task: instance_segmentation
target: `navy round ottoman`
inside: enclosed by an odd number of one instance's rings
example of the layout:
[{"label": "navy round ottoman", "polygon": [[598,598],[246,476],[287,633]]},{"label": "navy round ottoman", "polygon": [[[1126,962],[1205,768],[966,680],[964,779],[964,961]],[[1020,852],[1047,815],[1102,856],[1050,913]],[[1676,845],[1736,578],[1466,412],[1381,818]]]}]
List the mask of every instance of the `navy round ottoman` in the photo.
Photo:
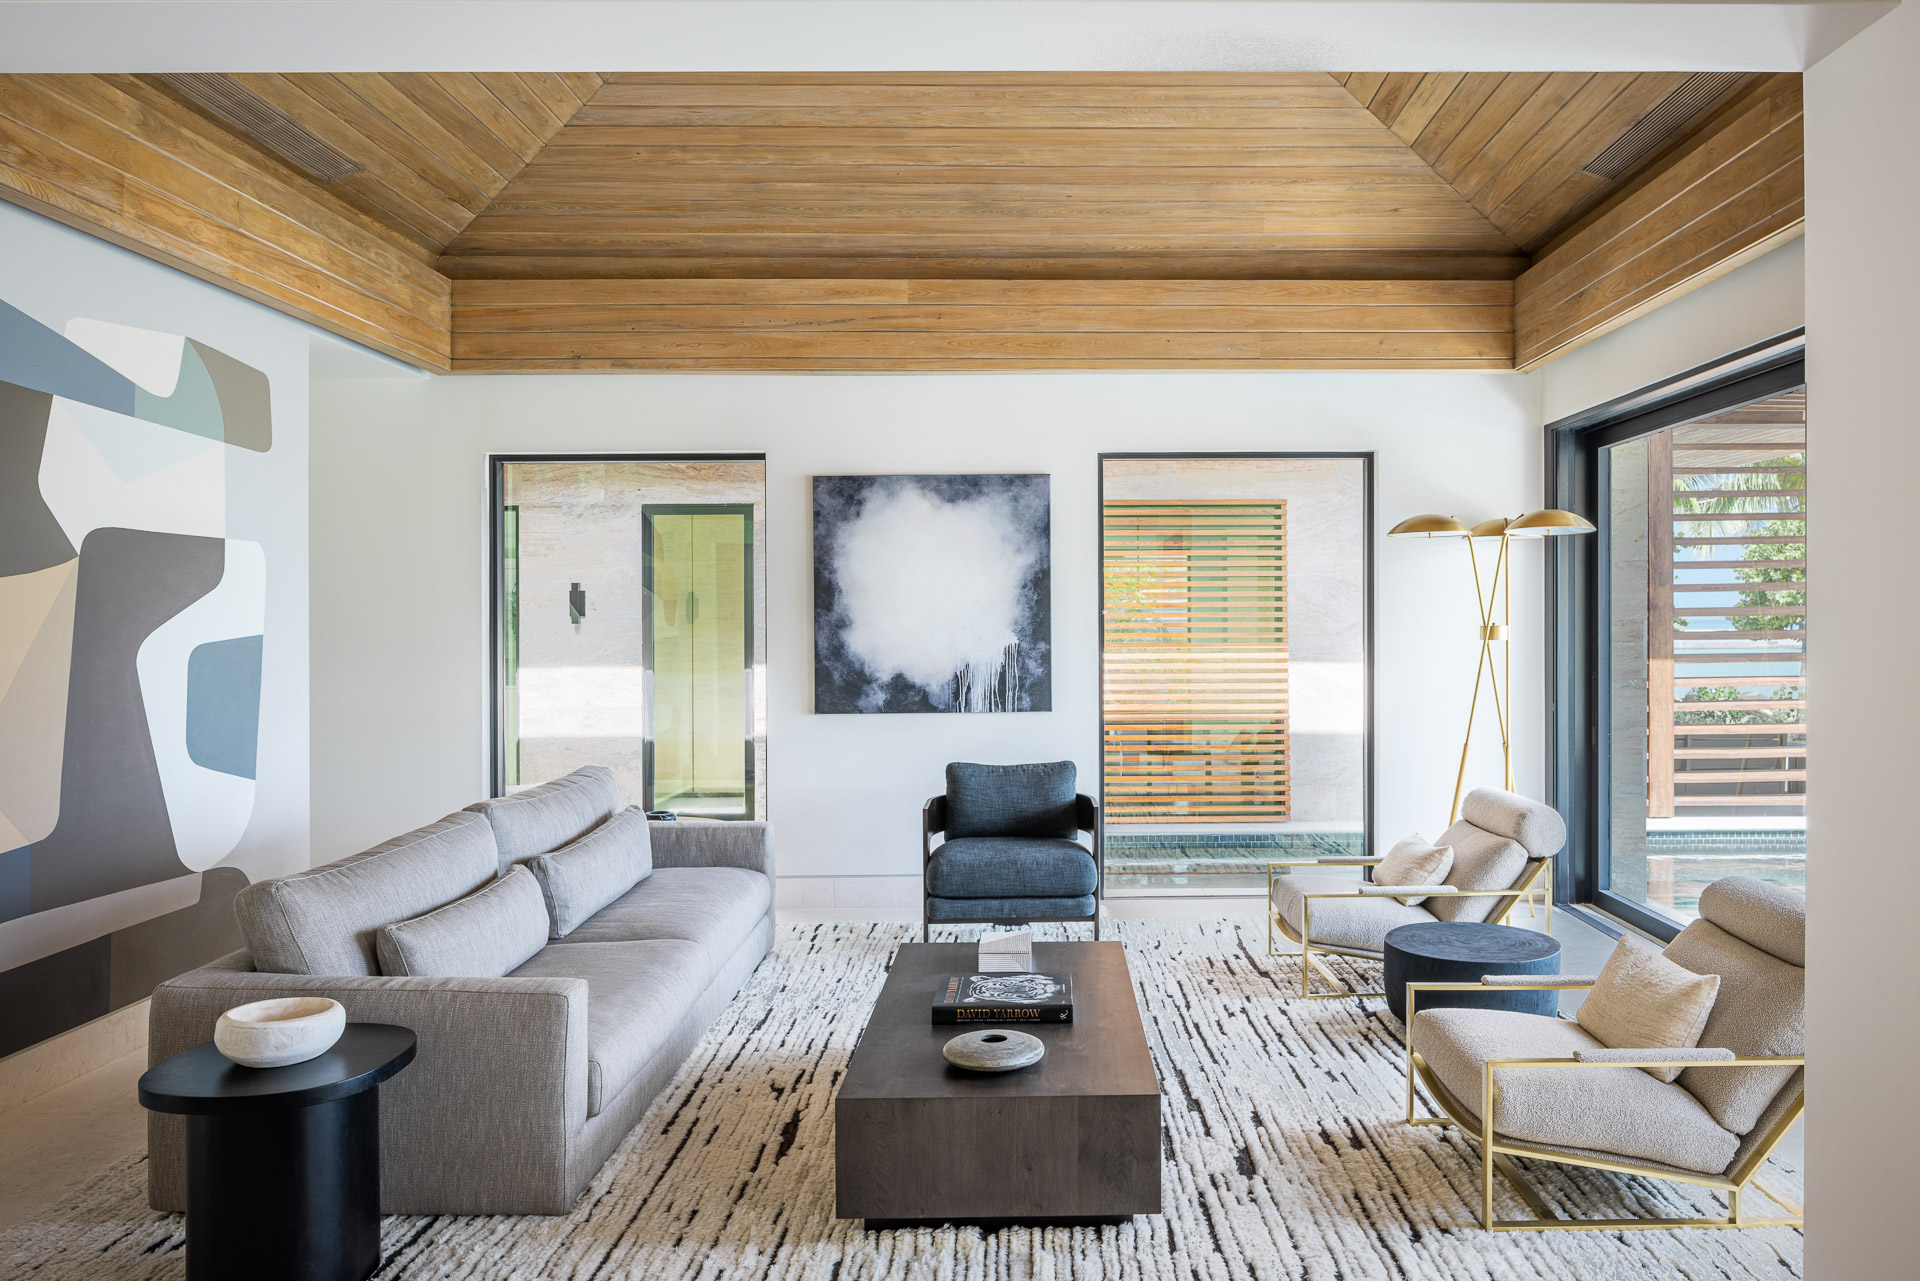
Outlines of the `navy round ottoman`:
[{"label": "navy round ottoman", "polygon": [[[1394,1016],[1406,1021],[1406,985],[1411,982],[1477,982],[1485,974],[1559,974],[1561,944],[1546,934],[1510,926],[1462,922],[1433,922],[1398,926],[1384,937],[1386,999]],[[1559,991],[1504,992],[1496,988],[1482,991],[1421,993],[1417,1008],[1468,1007],[1507,1010],[1551,1016],[1558,1012]]]}]

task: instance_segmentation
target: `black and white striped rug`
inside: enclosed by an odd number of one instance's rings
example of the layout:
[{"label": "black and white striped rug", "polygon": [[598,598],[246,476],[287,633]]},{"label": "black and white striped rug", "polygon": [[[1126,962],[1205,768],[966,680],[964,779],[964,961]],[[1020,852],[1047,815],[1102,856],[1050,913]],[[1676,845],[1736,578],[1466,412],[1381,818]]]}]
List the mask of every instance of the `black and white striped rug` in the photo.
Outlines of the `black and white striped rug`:
[{"label": "black and white striped rug", "polygon": [[[1264,956],[1264,935],[1255,922],[1119,921],[1161,1080],[1165,1129],[1164,1214],[1118,1227],[875,1232],[833,1218],[832,1096],[895,946],[918,931],[893,924],[782,926],[778,946],[569,1216],[552,1218],[391,1218],[381,1279],[417,1281],[1080,1281],[1096,1277],[1208,1281],[1568,1278],[1777,1278],[1802,1276],[1802,1234],[1785,1230],[1485,1234],[1474,1224],[1480,1165],[1469,1144],[1449,1132],[1405,1126],[1399,1029],[1381,1002],[1296,1000],[1297,962]],[[144,1209],[144,1167],[135,1161],[107,1173],[76,1200],[0,1235],[0,1275],[72,1281],[181,1276],[183,1220]],[[1562,1213],[1674,1217],[1725,1213],[1713,1195],[1675,1185],[1536,1164],[1534,1182]],[[1790,1196],[1799,1193],[1799,1171],[1775,1166],[1765,1180]],[[1503,1184],[1504,1214],[1527,1212]]]}]

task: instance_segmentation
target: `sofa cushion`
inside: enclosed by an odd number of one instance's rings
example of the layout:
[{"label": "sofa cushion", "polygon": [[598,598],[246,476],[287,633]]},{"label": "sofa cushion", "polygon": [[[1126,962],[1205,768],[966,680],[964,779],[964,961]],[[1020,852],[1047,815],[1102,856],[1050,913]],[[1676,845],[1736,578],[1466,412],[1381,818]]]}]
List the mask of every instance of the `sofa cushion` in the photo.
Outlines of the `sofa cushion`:
[{"label": "sofa cushion", "polygon": [[1051,763],[996,765],[959,762],[946,766],[947,838],[995,836],[1072,839],[1078,832],[1075,765],[1071,760]]},{"label": "sofa cushion", "polygon": [[583,943],[676,939],[697,945],[708,967],[701,980],[705,984],[772,908],[772,882],[758,873],[731,867],[661,867],[553,946],[563,948]]},{"label": "sofa cushion", "polygon": [[1070,840],[999,837],[967,837],[947,841],[935,850],[925,870],[926,893],[944,898],[1078,897],[1095,892],[1098,874],[1091,852]]},{"label": "sofa cushion", "polygon": [[619,808],[619,788],[610,768],[593,765],[581,767],[561,778],[505,796],[477,802],[466,808],[485,817],[493,829],[499,849],[499,873],[504,873],[509,866],[569,844],[611,817]]},{"label": "sofa cushion", "polygon": [[676,1031],[694,1009],[708,982],[708,965],[698,945],[674,938],[643,941],[557,944],[545,948],[512,972],[512,977],[579,978],[588,983],[588,1116],[597,1115],[643,1072],[652,1060],[672,1042]]},{"label": "sofa cushion", "polygon": [[546,945],[548,916],[537,882],[525,867],[514,867],[508,874],[456,901],[428,913],[383,927],[376,935],[376,948],[382,975],[428,977],[499,977],[521,965]]},{"label": "sofa cushion", "polygon": [[500,867],[492,829],[480,815],[460,812],[351,857],[285,877],[254,883],[240,890],[234,901],[236,918],[258,971],[335,976],[369,976],[379,974],[375,937],[381,927],[422,914],[461,898],[495,877]]},{"label": "sofa cushion", "polygon": [[630,806],[574,842],[529,860],[526,864],[543,893],[550,924],[550,937],[556,941],[572,933],[579,925],[647,877],[652,870],[649,824],[644,811]]},{"label": "sofa cushion", "polygon": [[[1311,944],[1379,952],[1384,949],[1385,934],[1402,925],[1431,922],[1436,918],[1426,907],[1403,904],[1396,896],[1360,897],[1312,900]],[[1356,877],[1308,873],[1278,876],[1273,882],[1272,906],[1298,939],[1306,923],[1307,894],[1357,894],[1361,883]]]},{"label": "sofa cushion", "polygon": [[[1386,886],[1432,886],[1442,884],[1452,864],[1453,852],[1450,847],[1433,845],[1416,833],[1396,843],[1373,871],[1373,882]],[[1422,895],[1395,896],[1403,905],[1416,906],[1424,902],[1428,896]]]},{"label": "sofa cushion", "polygon": [[[1455,856],[1444,883],[1465,890],[1510,888],[1528,867],[1527,849],[1515,839],[1486,831],[1463,818],[1444,832],[1435,844],[1452,847]],[[1497,897],[1436,896],[1425,904],[1436,919],[1447,921],[1485,922],[1501,903]]]},{"label": "sofa cushion", "polygon": [[[1731,1049],[1738,1056],[1801,1055],[1805,1047],[1805,970],[1738,939],[1705,919],[1690,923],[1665,949],[1665,957],[1692,971],[1719,975],[1720,988],[1699,1040],[1700,1046]],[[1797,1069],[1784,1067],[1690,1068],[1682,1072],[1679,1083],[1694,1094],[1722,1126],[1738,1134],[1748,1133]]]},{"label": "sofa cushion", "polygon": [[[1739,1145],[1738,1137],[1718,1125],[1702,1105],[1680,1085],[1661,1082],[1638,1068],[1586,1067],[1494,1070],[1499,1093],[1494,1118],[1497,1133],[1514,1140],[1599,1151],[1659,1163],[1698,1173],[1721,1174],[1728,1168]],[[1558,1018],[1499,1010],[1444,1008],[1416,1012],[1410,1042],[1450,1093],[1478,1120],[1482,1105],[1484,1064],[1491,1059],[1570,1058],[1578,1051],[1604,1048],[1576,1023]]]},{"label": "sofa cushion", "polygon": [[[1698,974],[1672,961],[1632,935],[1623,935],[1575,1015],[1581,1026],[1605,1046],[1629,1050],[1691,1049],[1698,1045],[1720,985],[1718,976]],[[1670,1083],[1679,1077],[1680,1068],[1645,1068],[1655,1078]]]},{"label": "sofa cushion", "polygon": [[1091,894],[1070,898],[1020,897],[977,899],[952,899],[931,897],[926,900],[927,918],[932,921],[953,921],[972,922],[983,921],[1016,922],[1051,919],[1090,920],[1095,916],[1095,897]]}]

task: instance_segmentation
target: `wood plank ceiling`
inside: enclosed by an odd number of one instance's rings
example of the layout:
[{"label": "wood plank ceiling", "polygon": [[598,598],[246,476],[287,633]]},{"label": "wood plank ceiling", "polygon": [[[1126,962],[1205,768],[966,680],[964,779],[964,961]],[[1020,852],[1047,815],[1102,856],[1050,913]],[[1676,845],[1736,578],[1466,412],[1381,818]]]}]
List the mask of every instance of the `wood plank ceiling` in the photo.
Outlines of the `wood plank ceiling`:
[{"label": "wood plank ceiling", "polygon": [[[434,369],[952,369],[1095,367],[1515,367],[1514,282],[1657,179],[1680,169],[1691,148],[1763,99],[1774,136],[1799,77],[1677,72],[1600,74],[1046,73],[201,75],[0,77],[0,192]],[[1797,226],[1776,169],[1714,199]],[[1561,267],[1552,341],[1522,360],[1550,357],[1581,333]],[[1731,189],[1759,163],[1721,174]]]}]

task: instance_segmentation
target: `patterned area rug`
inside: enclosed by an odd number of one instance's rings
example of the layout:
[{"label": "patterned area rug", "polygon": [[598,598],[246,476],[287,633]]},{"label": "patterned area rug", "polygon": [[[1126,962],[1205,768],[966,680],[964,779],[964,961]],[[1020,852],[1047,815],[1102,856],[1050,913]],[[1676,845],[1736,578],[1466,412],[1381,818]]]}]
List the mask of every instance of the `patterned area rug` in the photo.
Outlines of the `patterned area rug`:
[{"label": "patterned area rug", "polygon": [[[1287,997],[1299,980],[1294,960],[1266,957],[1259,928],[1225,921],[1119,921],[1163,1087],[1165,1214],[1112,1228],[878,1231],[833,1218],[832,1096],[895,946],[915,932],[902,925],[785,926],[771,956],[568,1217],[387,1219],[382,1281],[720,1281],[1063,1281],[1092,1278],[1264,1279],[1775,1278],[1802,1276],[1802,1234],[1785,1230],[1485,1234],[1474,1223],[1480,1163],[1461,1137],[1405,1125],[1399,1028],[1380,1000],[1307,1002]],[[180,1277],[183,1269],[183,1219],[146,1211],[141,1161],[110,1170],[74,1202],[0,1235],[0,1275],[66,1281]],[[1682,1217],[1725,1212],[1716,1197],[1676,1185],[1536,1164],[1528,1171],[1559,1212]],[[1765,1181],[1797,1197],[1800,1172],[1775,1165]],[[1503,1184],[1503,1214],[1526,1212]]]}]

